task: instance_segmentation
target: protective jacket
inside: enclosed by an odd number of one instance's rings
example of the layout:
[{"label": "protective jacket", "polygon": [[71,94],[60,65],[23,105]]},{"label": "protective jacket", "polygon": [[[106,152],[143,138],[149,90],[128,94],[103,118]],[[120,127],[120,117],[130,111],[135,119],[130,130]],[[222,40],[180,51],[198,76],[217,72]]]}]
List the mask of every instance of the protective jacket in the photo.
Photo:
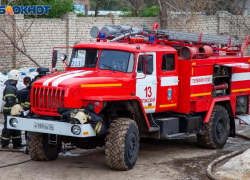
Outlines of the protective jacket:
[{"label": "protective jacket", "polygon": [[3,93],[3,99],[5,102],[3,109],[4,116],[5,115],[10,115],[11,108],[18,102],[17,96],[18,90],[16,87],[16,84],[14,80],[7,80],[5,83],[6,86]]},{"label": "protective jacket", "polygon": [[24,110],[28,110],[30,108],[30,104],[29,100],[27,103],[28,96],[30,96],[31,86],[27,86],[29,87],[23,89],[19,91],[18,90],[17,98],[19,102],[24,109]]},{"label": "protective jacket", "polygon": [[4,117],[4,127],[2,131],[1,142],[3,147],[9,145],[10,140],[11,138],[14,146],[19,146],[21,143],[21,131],[19,130],[13,130],[7,129],[7,116],[10,115],[11,109],[18,101],[17,97],[18,89],[16,88],[16,84],[14,80],[7,80],[5,83],[6,86],[3,93],[3,99],[5,102],[3,109]]},{"label": "protective jacket", "polygon": [[27,111],[25,110],[30,110],[31,107],[30,102],[30,92],[32,87],[35,82],[35,81],[44,76],[45,75],[40,75],[40,74],[36,76],[31,82],[29,88],[28,86],[29,90],[29,93],[28,94],[25,98],[23,105],[21,104],[24,110]]}]

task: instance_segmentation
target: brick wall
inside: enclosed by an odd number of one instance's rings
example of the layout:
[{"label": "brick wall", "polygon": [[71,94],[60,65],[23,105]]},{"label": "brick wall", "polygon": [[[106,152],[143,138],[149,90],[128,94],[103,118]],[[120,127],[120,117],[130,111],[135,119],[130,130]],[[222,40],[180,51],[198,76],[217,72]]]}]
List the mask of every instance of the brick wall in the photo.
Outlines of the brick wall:
[{"label": "brick wall", "polygon": [[[3,70],[12,68],[14,64],[13,62],[15,61],[15,52],[10,42],[6,36],[0,30],[0,71]],[[13,39],[14,37],[13,24],[7,22],[13,20],[13,17],[8,17],[0,16],[0,26],[3,30],[7,32],[10,39]]]},{"label": "brick wall", "polygon": [[[25,19],[19,16],[14,18],[14,21],[21,32],[25,32],[28,29],[23,39],[25,45],[25,49],[27,53],[43,66],[51,67],[51,63],[52,51],[53,47],[69,46],[73,46],[77,42],[88,42],[92,38],[92,41],[96,41],[90,36],[90,30],[92,26],[104,27],[107,24],[122,24],[130,26],[142,27],[142,25],[146,25],[147,27],[151,27],[154,22],[158,22],[158,18],[121,18],[116,16],[110,17],[77,17],[72,12],[61,17],[61,19],[34,19]],[[16,53],[15,57],[9,55],[5,53],[0,53],[0,72],[2,72],[13,68],[24,67],[35,67],[35,64],[28,59],[28,58],[14,50],[7,39],[0,33],[0,48],[7,52],[8,51],[14,52]],[[65,68],[62,62],[58,61],[58,69],[61,70]],[[70,57],[71,50],[60,50],[59,53],[66,53]],[[16,29],[10,23],[6,23],[12,31]],[[0,23],[5,21],[0,18]],[[20,41],[19,43],[20,47],[23,47]],[[31,28],[27,28],[32,24]],[[18,60],[14,62],[14,58]],[[16,34],[12,32],[11,35]],[[18,32],[15,33],[19,36]]]},{"label": "brick wall", "polygon": [[[15,16],[12,23],[4,21],[2,16],[0,20],[1,27],[4,27],[13,39],[18,40],[19,34],[14,26],[16,25],[21,32],[26,32],[24,38],[25,49],[27,53],[43,66],[50,67],[51,65],[52,47],[65,46],[72,46],[77,42],[86,42],[90,41],[91,37],[89,33],[92,26],[97,26],[102,27],[108,24],[120,24],[130,26],[140,27],[145,26],[151,28],[154,22],[159,22],[159,18],[141,18],[119,17],[115,16],[109,17],[77,17],[72,12],[63,16],[59,19],[25,19],[21,16]],[[232,16],[224,12],[218,12],[215,16],[195,17],[188,19],[185,17],[168,17],[168,30],[176,30],[190,32],[202,33],[216,35],[230,35],[244,42],[246,35],[250,34],[250,29],[243,24],[250,25],[250,18],[240,19],[241,17]],[[17,51],[13,49],[7,38],[0,32],[0,70],[1,72],[17,67],[35,67],[35,64],[33,63],[26,57]],[[58,53],[65,53],[70,56],[70,50],[62,50]],[[58,60],[58,68],[63,69],[64,65]],[[19,44],[22,48],[22,42],[20,39]],[[31,28],[27,28],[32,24]]]},{"label": "brick wall", "polygon": [[[188,17],[173,17],[169,16],[168,19],[168,27],[167,29],[171,30],[175,30],[188,32],[201,33],[215,35],[221,35],[228,36],[234,38],[235,38],[244,44],[247,36],[250,35],[250,17],[236,16],[234,16],[229,13],[225,11],[219,11],[213,16],[203,16],[187,18]],[[247,47],[244,55],[246,56],[250,56],[250,48],[248,45]]]}]

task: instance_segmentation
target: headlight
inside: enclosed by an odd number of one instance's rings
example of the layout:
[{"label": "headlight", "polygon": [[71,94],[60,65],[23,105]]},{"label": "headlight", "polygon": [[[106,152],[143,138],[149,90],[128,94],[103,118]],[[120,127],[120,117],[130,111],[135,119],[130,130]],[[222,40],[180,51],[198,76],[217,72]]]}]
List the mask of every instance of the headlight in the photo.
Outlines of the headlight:
[{"label": "headlight", "polygon": [[9,122],[11,127],[17,127],[18,123],[18,120],[15,118],[11,118]]},{"label": "headlight", "polygon": [[71,132],[75,135],[79,135],[81,133],[81,129],[78,125],[74,125],[73,127],[72,125]]}]

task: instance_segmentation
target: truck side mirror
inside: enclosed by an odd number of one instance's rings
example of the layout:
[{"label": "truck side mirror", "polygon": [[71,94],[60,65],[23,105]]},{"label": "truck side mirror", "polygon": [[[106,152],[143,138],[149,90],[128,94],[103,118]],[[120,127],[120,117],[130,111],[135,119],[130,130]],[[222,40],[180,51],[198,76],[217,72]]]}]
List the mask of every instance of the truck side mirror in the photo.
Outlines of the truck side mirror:
[{"label": "truck side mirror", "polygon": [[58,51],[56,50],[54,50],[53,53],[52,65],[53,69],[56,68],[57,59]]},{"label": "truck side mirror", "polygon": [[67,55],[62,53],[60,56],[60,58],[63,62],[64,61],[67,59]]}]

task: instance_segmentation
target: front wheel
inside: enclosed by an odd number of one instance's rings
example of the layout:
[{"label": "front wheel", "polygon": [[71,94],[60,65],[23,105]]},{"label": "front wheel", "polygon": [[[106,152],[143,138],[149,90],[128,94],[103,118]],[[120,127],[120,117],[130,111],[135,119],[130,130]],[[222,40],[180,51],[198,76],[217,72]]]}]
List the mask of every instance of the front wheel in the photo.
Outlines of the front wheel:
[{"label": "front wheel", "polygon": [[57,140],[57,144],[56,145],[52,145],[48,143],[48,134],[44,134],[32,132],[28,132],[27,135],[27,148],[30,156],[32,160],[39,161],[48,161],[55,160],[58,156],[59,152],[60,154],[62,144],[60,140]]},{"label": "front wheel", "polygon": [[129,170],[133,168],[137,160],[137,158],[139,150],[139,133],[137,125],[135,121],[128,118],[118,118],[112,122],[107,136],[105,152],[107,165],[112,169],[117,170]]},{"label": "front wheel", "polygon": [[221,148],[225,145],[228,138],[230,125],[230,121],[229,116],[227,111],[224,107],[219,105],[215,105],[212,113],[210,119],[209,123],[206,123],[205,126],[205,135],[202,135],[198,134],[197,136],[198,144],[203,147],[206,148],[216,149]]}]

